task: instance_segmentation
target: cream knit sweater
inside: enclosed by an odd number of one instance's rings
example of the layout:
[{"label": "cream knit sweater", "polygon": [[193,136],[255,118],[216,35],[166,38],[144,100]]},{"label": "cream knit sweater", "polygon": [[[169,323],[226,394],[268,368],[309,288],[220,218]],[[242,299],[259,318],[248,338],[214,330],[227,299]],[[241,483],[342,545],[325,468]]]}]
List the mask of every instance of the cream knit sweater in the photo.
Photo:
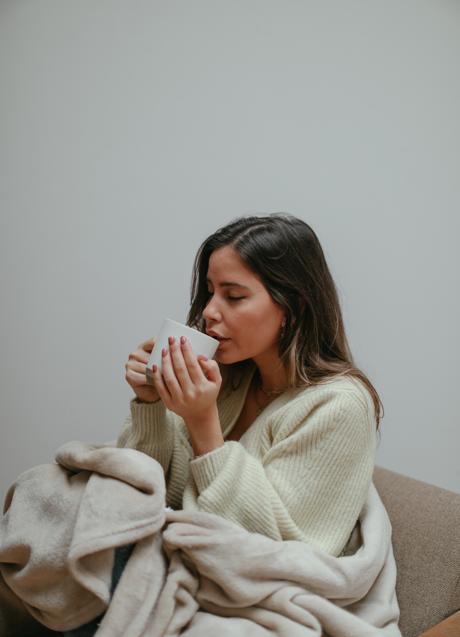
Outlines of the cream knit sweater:
[{"label": "cream knit sweater", "polygon": [[[195,458],[186,426],[182,418],[167,409],[161,400],[156,403],[139,403],[136,397],[130,401],[130,412],[117,441],[117,446],[135,448],[155,458],[163,466],[167,487],[166,504],[174,509],[199,510],[214,513],[231,520],[252,532],[260,533],[277,540],[298,540],[310,543],[335,556],[341,554],[354,527],[367,495],[374,468],[377,439],[373,404],[369,393],[361,382],[350,377],[336,377],[319,386],[287,390],[267,406],[238,441],[226,441],[223,446]],[[241,384],[236,391],[221,392],[217,404],[224,440],[230,432],[242,409],[255,367],[253,363],[244,371]]]}]

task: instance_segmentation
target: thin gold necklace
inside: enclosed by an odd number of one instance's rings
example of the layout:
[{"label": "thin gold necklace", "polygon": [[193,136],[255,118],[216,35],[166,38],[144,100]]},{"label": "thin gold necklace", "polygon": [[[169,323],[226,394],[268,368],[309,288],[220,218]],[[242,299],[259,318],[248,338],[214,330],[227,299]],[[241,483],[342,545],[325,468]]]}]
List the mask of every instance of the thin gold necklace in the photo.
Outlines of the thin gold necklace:
[{"label": "thin gold necklace", "polygon": [[263,410],[270,402],[270,401],[265,405],[259,403],[257,396],[257,391],[260,389],[266,396],[270,398],[278,396],[285,392],[286,388],[278,390],[265,390],[262,385],[260,374],[256,371],[253,381],[254,397],[257,407],[257,415],[259,415]]}]

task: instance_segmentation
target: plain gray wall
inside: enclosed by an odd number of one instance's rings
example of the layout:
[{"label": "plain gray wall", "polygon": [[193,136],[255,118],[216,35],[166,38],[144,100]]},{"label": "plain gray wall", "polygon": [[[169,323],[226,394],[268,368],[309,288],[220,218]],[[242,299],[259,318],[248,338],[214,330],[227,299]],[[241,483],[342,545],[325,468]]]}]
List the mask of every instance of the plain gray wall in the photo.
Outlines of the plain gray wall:
[{"label": "plain gray wall", "polygon": [[259,0],[178,2],[13,0],[0,3],[1,373],[1,452],[0,485],[2,493],[23,469],[52,460],[57,446],[72,439],[100,442],[116,438],[133,394],[124,377],[127,358],[140,342],[155,334],[164,315],[183,322],[188,311],[192,260],[202,240],[220,226],[241,214],[286,211],[301,217],[317,231],[339,290],[348,337],[357,362],[378,389],[385,407],[378,465],[460,492],[459,373],[459,327],[460,3],[451,1],[313,2]]}]

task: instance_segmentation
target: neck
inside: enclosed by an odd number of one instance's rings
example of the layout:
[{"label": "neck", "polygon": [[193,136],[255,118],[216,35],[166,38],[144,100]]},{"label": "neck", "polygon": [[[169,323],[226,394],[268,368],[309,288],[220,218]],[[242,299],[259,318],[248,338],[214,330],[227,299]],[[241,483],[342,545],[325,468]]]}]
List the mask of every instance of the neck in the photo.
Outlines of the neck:
[{"label": "neck", "polygon": [[254,374],[253,382],[255,390],[260,392],[267,397],[283,393],[287,387],[287,381],[284,369],[271,371],[270,375],[264,375],[258,367]]},{"label": "neck", "polygon": [[256,370],[253,377],[252,386],[252,393],[253,397],[257,410],[257,416],[273,401],[285,391],[285,388],[281,388],[269,390],[265,390],[261,384],[261,379],[258,370]]}]

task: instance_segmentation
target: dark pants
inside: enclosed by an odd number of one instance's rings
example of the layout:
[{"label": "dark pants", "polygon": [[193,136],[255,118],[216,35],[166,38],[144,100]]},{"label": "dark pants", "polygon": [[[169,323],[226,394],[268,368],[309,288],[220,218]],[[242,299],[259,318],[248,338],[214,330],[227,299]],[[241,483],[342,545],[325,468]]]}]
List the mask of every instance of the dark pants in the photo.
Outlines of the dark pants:
[{"label": "dark pants", "polygon": [[[123,546],[115,549],[114,563],[112,571],[112,576],[110,594],[112,597],[126,563],[128,560],[135,545],[133,544]],[[89,622],[77,628],[63,633],[63,637],[93,637],[97,630],[103,618],[105,613],[103,613]]]}]

